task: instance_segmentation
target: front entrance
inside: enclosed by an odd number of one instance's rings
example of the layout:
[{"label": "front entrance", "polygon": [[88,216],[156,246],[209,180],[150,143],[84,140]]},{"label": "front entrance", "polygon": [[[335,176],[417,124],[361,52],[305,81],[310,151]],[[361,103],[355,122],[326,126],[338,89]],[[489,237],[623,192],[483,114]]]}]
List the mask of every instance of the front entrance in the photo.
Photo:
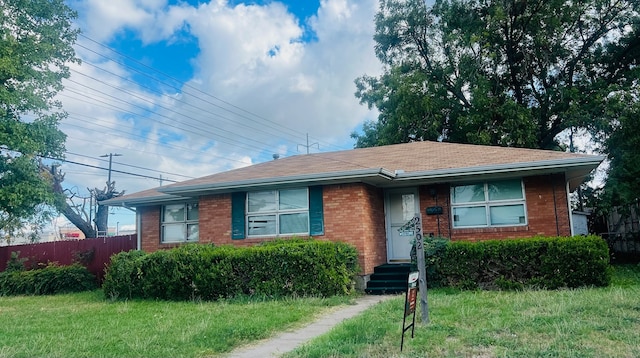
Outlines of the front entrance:
[{"label": "front entrance", "polygon": [[419,198],[417,188],[409,188],[405,189],[390,190],[385,193],[385,210],[386,224],[387,244],[388,262],[410,262],[410,253],[414,236],[413,231],[399,231],[401,227],[414,217],[416,213],[420,213]]}]

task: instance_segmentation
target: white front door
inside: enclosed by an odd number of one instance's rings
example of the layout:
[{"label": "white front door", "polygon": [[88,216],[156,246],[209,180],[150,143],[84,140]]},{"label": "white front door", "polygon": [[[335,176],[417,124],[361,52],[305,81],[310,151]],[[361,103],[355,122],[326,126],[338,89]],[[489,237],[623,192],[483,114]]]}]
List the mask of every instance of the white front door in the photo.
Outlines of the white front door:
[{"label": "white front door", "polygon": [[413,231],[400,231],[399,229],[414,217],[416,213],[420,213],[419,198],[417,188],[409,188],[400,190],[391,190],[386,192],[385,199],[388,262],[405,262],[410,260],[410,252],[412,247]]}]

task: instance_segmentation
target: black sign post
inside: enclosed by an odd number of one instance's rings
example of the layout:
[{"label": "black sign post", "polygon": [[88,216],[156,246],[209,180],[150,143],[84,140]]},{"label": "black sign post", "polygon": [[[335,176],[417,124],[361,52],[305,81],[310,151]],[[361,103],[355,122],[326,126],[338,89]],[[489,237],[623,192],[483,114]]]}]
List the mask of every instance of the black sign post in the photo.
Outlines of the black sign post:
[{"label": "black sign post", "polygon": [[[415,318],[416,312],[418,284],[419,272],[410,272],[408,279],[408,288],[406,293],[404,314],[403,321],[403,329],[401,343],[401,352],[403,348],[404,338],[405,333],[408,329],[412,330],[411,334],[411,338],[414,338],[415,324]],[[407,317],[412,315],[411,322],[408,326],[406,325]]]},{"label": "black sign post", "polygon": [[417,264],[419,272],[419,286],[421,306],[421,319],[423,325],[429,323],[428,297],[427,296],[427,283],[426,266],[424,252],[424,239],[422,233],[422,223],[420,214],[416,213],[414,218],[409,221],[400,228],[399,231],[413,231],[414,235],[417,258]]}]

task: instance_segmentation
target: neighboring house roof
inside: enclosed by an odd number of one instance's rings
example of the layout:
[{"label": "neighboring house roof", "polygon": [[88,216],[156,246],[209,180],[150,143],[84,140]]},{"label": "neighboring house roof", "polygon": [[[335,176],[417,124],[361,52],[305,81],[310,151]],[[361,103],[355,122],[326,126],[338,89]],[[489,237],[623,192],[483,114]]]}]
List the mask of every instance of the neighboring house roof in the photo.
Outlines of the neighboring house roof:
[{"label": "neighboring house roof", "polygon": [[121,205],[140,206],[204,195],[264,188],[338,183],[361,182],[386,188],[470,180],[483,178],[537,175],[564,172],[572,189],[580,184],[588,174],[600,164],[605,157],[589,155],[543,150],[424,141],[368,148],[293,156],[253,165],[111,199],[101,203],[109,205]]}]

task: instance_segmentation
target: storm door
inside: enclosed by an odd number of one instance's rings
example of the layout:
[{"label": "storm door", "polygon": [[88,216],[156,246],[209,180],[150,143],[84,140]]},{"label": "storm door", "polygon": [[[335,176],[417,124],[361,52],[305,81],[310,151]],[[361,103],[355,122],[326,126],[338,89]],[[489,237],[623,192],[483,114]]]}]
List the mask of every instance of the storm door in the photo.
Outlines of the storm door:
[{"label": "storm door", "polygon": [[412,245],[413,235],[413,231],[406,231],[399,230],[401,227],[414,217],[416,213],[420,213],[419,198],[417,188],[409,188],[400,190],[390,190],[386,192],[385,199],[386,231],[387,229],[387,248],[388,262],[406,262],[410,261],[410,253]]}]

